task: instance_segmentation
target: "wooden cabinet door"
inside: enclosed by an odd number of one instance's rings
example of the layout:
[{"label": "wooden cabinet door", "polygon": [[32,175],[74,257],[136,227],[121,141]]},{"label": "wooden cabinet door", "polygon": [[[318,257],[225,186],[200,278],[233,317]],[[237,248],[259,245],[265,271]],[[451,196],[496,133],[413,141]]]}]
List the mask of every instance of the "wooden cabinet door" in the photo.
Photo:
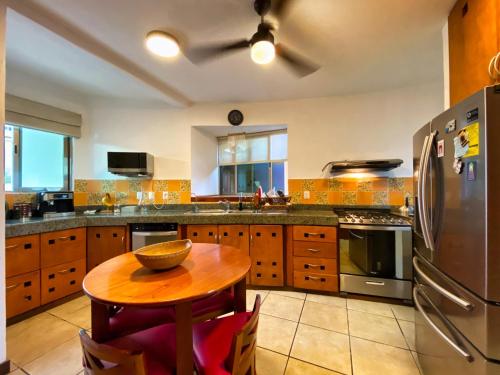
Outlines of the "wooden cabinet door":
[{"label": "wooden cabinet door", "polygon": [[81,291],[83,279],[86,273],[86,259],[81,259],[79,260],[46,268],[41,270],[41,304],[46,304],[69,295]]},{"label": "wooden cabinet door", "polygon": [[41,268],[49,267],[68,262],[84,258],[86,258],[86,228],[76,228],[60,231],[42,233],[40,238],[41,244]]},{"label": "wooden cabinet door", "polygon": [[252,263],[250,279],[252,285],[271,286],[283,286],[284,282],[283,245],[283,229],[281,225],[250,225],[250,255]]},{"label": "wooden cabinet door", "polygon": [[87,271],[89,271],[101,263],[107,260],[126,252],[126,243],[125,238],[126,232],[126,228],[122,226],[113,226],[111,227],[89,227],[87,230]]},{"label": "wooden cabinet door", "polygon": [[14,316],[25,312],[40,306],[40,272],[38,269],[37,271],[12,277],[6,279],[6,317],[10,318]]},{"label": "wooden cabinet door", "polygon": [[194,243],[218,243],[218,225],[187,225],[187,238],[191,240]]},{"label": "wooden cabinet door", "polygon": [[488,70],[489,64],[493,56],[497,54],[499,46],[498,42],[497,7],[499,0],[458,0],[451,12],[448,19],[449,31],[449,56],[450,78],[450,95],[451,105],[455,104],[469,96],[483,87],[495,82],[489,77]]},{"label": "wooden cabinet door", "polygon": [[40,267],[40,235],[34,235],[15,237],[6,239],[5,247],[6,263],[6,277],[10,277],[38,270]]},{"label": "wooden cabinet door", "polygon": [[223,245],[227,245],[235,247],[245,251],[245,253],[249,254],[249,225],[218,225],[218,233],[219,243]]}]

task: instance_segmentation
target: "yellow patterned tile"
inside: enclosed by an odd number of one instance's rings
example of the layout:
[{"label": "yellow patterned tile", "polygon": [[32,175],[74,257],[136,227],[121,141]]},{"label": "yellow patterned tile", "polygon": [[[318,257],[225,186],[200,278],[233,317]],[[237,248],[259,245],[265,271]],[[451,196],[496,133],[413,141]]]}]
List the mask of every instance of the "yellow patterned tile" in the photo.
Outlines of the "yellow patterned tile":
[{"label": "yellow patterned tile", "polygon": [[168,191],[168,181],[166,180],[153,180],[153,191],[155,192],[159,192]]},{"label": "yellow patterned tile", "polygon": [[180,191],[183,192],[191,192],[191,181],[189,180],[181,180],[180,183]]},{"label": "yellow patterned tile", "polygon": [[87,180],[76,179],[74,183],[74,187],[75,192],[87,192],[88,190],[87,184]]}]

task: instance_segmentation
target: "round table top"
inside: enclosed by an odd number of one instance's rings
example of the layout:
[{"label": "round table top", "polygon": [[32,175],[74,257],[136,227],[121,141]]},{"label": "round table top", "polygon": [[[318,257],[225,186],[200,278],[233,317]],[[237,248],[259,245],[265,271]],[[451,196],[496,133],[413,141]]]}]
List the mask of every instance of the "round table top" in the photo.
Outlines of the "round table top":
[{"label": "round table top", "polygon": [[193,243],[191,252],[185,260],[177,267],[161,272],[155,272],[144,267],[138,262],[132,252],[117,256],[97,266],[86,275],[83,281],[84,292],[93,300],[107,304],[126,306],[160,306],[169,305],[201,298],[222,290],[233,285],[244,278],[250,268],[251,262],[247,253],[234,247],[216,244]]}]

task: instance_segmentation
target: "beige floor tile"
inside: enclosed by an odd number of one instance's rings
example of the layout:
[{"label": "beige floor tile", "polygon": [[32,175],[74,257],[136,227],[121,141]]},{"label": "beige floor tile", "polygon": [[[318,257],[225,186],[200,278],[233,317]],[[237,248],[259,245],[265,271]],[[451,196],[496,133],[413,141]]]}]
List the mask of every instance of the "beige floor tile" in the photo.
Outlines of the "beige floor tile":
[{"label": "beige floor tile", "polygon": [[350,374],[351,368],[349,342],[349,337],[346,335],[310,326],[299,324],[290,355],[295,358],[301,360],[342,373]]},{"label": "beige floor tile", "polygon": [[394,314],[398,320],[403,320],[413,322],[415,321],[415,311],[413,307],[398,305],[391,305],[391,308]]},{"label": "beige floor tile", "polygon": [[394,315],[391,309],[391,305],[383,303],[347,298],[347,309],[370,313],[384,316],[394,318]]},{"label": "beige floor tile", "polygon": [[283,354],[288,355],[290,351],[297,326],[297,323],[287,320],[261,314],[260,314],[259,318],[257,338],[257,345],[263,348],[268,349]]},{"label": "beige floor tile", "polygon": [[353,375],[419,375],[417,367],[409,350],[405,350],[386,345],[373,342],[361,339],[355,337],[351,337],[351,342],[353,369]]},{"label": "beige floor tile", "polygon": [[261,304],[263,304],[269,292],[265,291],[251,290],[247,290],[246,293],[246,307],[249,312],[253,309],[255,301],[257,295],[258,293],[261,297]]},{"label": "beige floor tile", "polygon": [[421,375],[423,375],[423,370],[421,368],[419,361],[417,352],[413,351],[411,351],[412,356],[414,360]]},{"label": "beige floor tile", "polygon": [[276,290],[269,293],[273,294],[280,295],[298,299],[305,300],[306,298],[306,293],[293,291],[286,291]]},{"label": "beige floor tile", "polygon": [[288,357],[284,355],[280,354],[261,348],[256,348],[256,370],[257,374],[262,375],[280,375],[284,374],[285,368],[287,363]]},{"label": "beige floor tile", "polygon": [[294,321],[298,321],[300,317],[301,312],[304,301],[296,298],[287,297],[279,295],[273,294],[269,294],[266,298],[264,303],[261,308],[261,312],[265,314],[277,317]]},{"label": "beige floor tile", "polygon": [[342,297],[324,295],[316,294],[312,294],[308,293],[306,299],[306,301],[308,301],[325,304],[340,307],[346,308],[346,303],[347,299]]},{"label": "beige floor tile", "polygon": [[31,375],[77,375],[82,369],[82,350],[80,344],[79,338],[76,337],[61,345],[33,361],[23,366],[24,369]]},{"label": "beige floor tile", "polygon": [[415,345],[415,323],[406,321],[398,321],[409,348],[414,351],[416,350]]},{"label": "beige floor tile", "polygon": [[300,323],[306,324],[330,330],[346,334],[348,334],[347,311],[345,308],[339,307],[313,302],[306,301],[300,318]]},{"label": "beige floor tile", "polygon": [[340,374],[340,373],[332,371],[301,361],[297,360],[291,357],[288,362],[286,370],[285,375],[333,375]]},{"label": "beige floor tile", "polygon": [[54,311],[54,309],[47,311],[51,314],[66,321],[79,327],[85,329],[91,328],[91,309],[90,305],[87,305],[74,310],[72,309],[62,309]]},{"label": "beige floor tile", "polygon": [[350,335],[353,336],[375,341],[381,343],[398,347],[405,349],[408,349],[406,342],[396,319],[368,313],[352,310],[348,311],[349,329]]},{"label": "beige floor tile", "polygon": [[27,374],[20,369],[17,369],[9,373],[9,375],[25,375]]},{"label": "beige floor tile", "polygon": [[8,357],[21,367],[55,348],[74,337],[78,335],[78,327],[64,321],[47,313],[43,313],[11,326],[7,328],[7,349]]},{"label": "beige floor tile", "polygon": [[10,372],[13,372],[19,368],[19,366],[12,361],[10,361]]},{"label": "beige floor tile", "polygon": [[89,298],[86,296],[81,296],[79,297],[74,299],[49,310],[47,311],[50,313],[58,314],[69,313],[80,309],[86,306],[90,306],[91,302]]}]

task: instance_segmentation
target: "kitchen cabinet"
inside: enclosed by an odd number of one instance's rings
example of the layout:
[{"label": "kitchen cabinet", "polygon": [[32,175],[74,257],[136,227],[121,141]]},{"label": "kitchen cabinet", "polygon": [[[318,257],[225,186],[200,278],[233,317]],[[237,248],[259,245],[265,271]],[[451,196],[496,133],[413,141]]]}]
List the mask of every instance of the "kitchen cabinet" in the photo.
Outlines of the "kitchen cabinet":
[{"label": "kitchen cabinet", "polygon": [[451,12],[448,19],[449,35],[449,59],[450,81],[450,99],[452,106],[469,96],[483,87],[494,83],[488,72],[490,62],[500,49],[500,0],[458,0]]},{"label": "kitchen cabinet", "polygon": [[6,281],[6,318],[10,318],[17,315],[28,311],[40,306],[41,301],[40,298],[40,271],[36,269],[36,271],[7,278]]},{"label": "kitchen cabinet", "polygon": [[44,233],[41,234],[41,268],[49,267],[68,262],[84,258],[86,258],[86,228],[78,228],[73,229]]},{"label": "kitchen cabinet", "polygon": [[249,225],[218,225],[218,236],[220,244],[232,246],[240,249],[244,251],[248,254],[249,252]]},{"label": "kitchen cabinet", "polygon": [[284,258],[283,249],[283,227],[280,225],[250,225],[250,255],[252,263],[250,273],[250,281],[252,285],[259,286],[284,286],[284,266],[283,262]]},{"label": "kitchen cabinet", "polygon": [[107,260],[126,252],[126,226],[110,226],[108,227],[89,227],[87,230],[87,271],[90,271],[91,269]]},{"label": "kitchen cabinet", "polygon": [[194,243],[218,243],[218,225],[187,225],[186,233],[187,237]]},{"label": "kitchen cabinet", "polygon": [[80,259],[75,261],[57,265],[52,267],[41,269],[41,303],[46,304],[79,291],[82,289],[82,285],[83,279],[86,273],[86,259]]},{"label": "kitchen cabinet", "polygon": [[287,284],[291,284],[296,288],[333,292],[338,292],[338,252],[337,227],[309,226],[303,226],[295,225],[291,228],[287,244],[292,248],[287,249],[287,255],[293,259],[288,264],[288,275]]}]

